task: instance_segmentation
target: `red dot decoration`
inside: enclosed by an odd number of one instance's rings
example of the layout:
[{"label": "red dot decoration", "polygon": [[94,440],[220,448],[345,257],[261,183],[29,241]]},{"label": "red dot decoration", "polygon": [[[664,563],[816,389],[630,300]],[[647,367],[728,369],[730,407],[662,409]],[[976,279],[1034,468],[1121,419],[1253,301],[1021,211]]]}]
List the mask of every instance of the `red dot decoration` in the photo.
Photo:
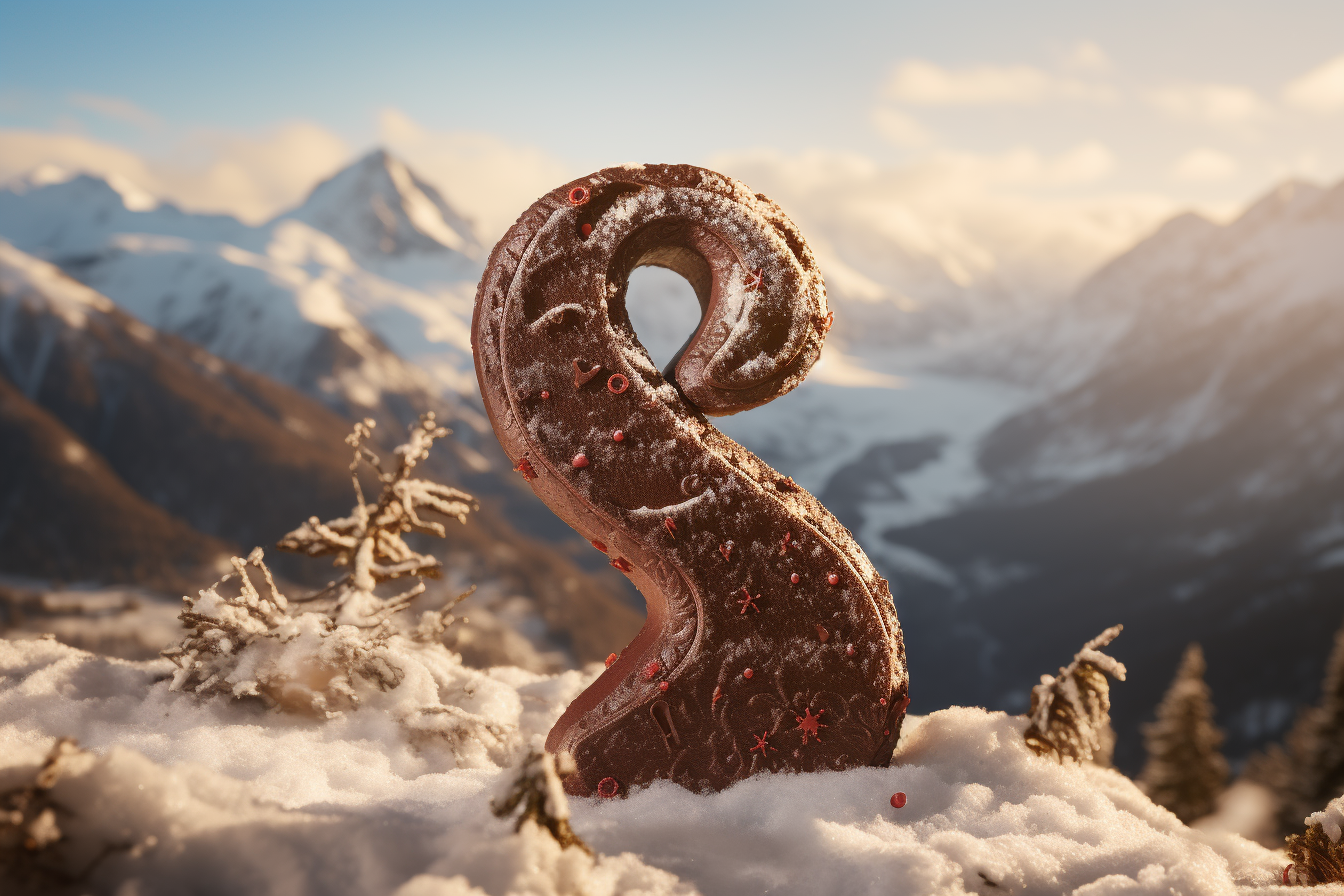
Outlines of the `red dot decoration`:
[{"label": "red dot decoration", "polygon": [[589,465],[588,459],[584,453],[579,453],[574,456],[572,463],[573,467],[578,468],[583,468]]},{"label": "red dot decoration", "polygon": [[619,442],[623,441],[625,436],[624,435],[623,430],[618,429],[613,432],[612,437],[614,441]]},{"label": "red dot decoration", "polygon": [[619,782],[613,777],[605,777],[599,783],[597,787],[597,792],[600,797],[607,799],[614,797],[617,793],[619,789]]},{"label": "red dot decoration", "polygon": [[855,652],[853,645],[846,645],[846,656],[853,656]]},{"label": "red dot decoration", "polygon": [[659,690],[663,692],[668,691],[669,687],[669,683],[665,681],[659,683]]},{"label": "red dot decoration", "polygon": [[834,586],[839,583],[839,577],[837,573],[832,573],[828,575],[827,580],[828,584]]},{"label": "red dot decoration", "polygon": [[608,550],[607,546],[602,542],[598,540],[592,540],[591,543],[593,547],[605,554]]},{"label": "red dot decoration", "polygon": [[743,673],[743,677],[750,680],[753,676],[753,670],[750,668],[746,668]]},{"label": "red dot decoration", "polygon": [[885,697],[881,698],[880,698],[879,702],[881,706],[886,706],[888,701]]},{"label": "red dot decoration", "polygon": [[580,230],[583,237],[588,237],[591,233],[593,228],[590,223],[585,222],[581,225]]},{"label": "red dot decoration", "polygon": [[899,809],[905,807],[907,800],[907,795],[903,792],[898,792],[892,795],[890,802],[893,808]]},{"label": "red dot decoration", "polygon": [[615,652],[609,654],[605,661],[605,666],[608,668],[616,661],[618,657]]},{"label": "red dot decoration", "polygon": [[582,186],[576,186],[569,192],[568,197],[570,204],[577,206],[582,205],[589,201],[591,194],[590,190],[586,187]]},{"label": "red dot decoration", "polygon": [[550,392],[547,390],[541,390],[540,397],[544,400],[550,399]]},{"label": "red dot decoration", "polygon": [[793,573],[790,577],[791,583],[797,585],[800,581],[800,577],[798,573]]},{"label": "red dot decoration", "polygon": [[610,376],[607,383],[608,390],[614,394],[620,394],[628,389],[629,382],[627,377],[619,373],[615,373]]},{"label": "red dot decoration", "polygon": [[884,737],[891,735],[889,730],[884,730]]}]

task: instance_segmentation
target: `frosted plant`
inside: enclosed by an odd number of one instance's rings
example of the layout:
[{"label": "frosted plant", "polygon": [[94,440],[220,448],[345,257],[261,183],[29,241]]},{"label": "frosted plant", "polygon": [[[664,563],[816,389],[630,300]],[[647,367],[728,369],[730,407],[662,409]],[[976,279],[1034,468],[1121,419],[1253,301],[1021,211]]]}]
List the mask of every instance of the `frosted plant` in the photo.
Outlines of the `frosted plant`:
[{"label": "frosted plant", "polygon": [[[395,450],[399,462],[389,471],[366,445],[373,422],[359,423],[347,441],[354,450],[352,474],[364,463],[375,471],[383,487],[376,503],[366,503],[357,475],[353,475],[357,503],[349,516],[324,523],[314,517],[284,537],[279,547],[313,556],[334,556],[335,564],[350,569],[346,575],[314,594],[290,599],[280,592],[258,547],[246,558],[231,558],[234,572],[185,601],[180,619],[189,632],[180,644],[162,653],[178,666],[169,687],[203,696],[254,697],[273,707],[330,718],[379,698],[417,743],[446,743],[459,762],[504,761],[511,755],[517,730],[460,705],[482,702],[475,690],[491,686],[443,645],[439,636],[456,620],[451,611],[470,591],[440,609],[423,612],[417,624],[403,622],[400,615],[424,589],[423,578],[441,575],[439,560],[411,549],[401,536],[414,531],[444,536],[444,525],[419,515],[427,510],[463,521],[473,505],[469,494],[410,476],[434,441],[447,433],[428,413],[412,428],[408,442]],[[381,583],[415,577],[415,586],[385,598],[374,591]]]},{"label": "frosted plant", "polygon": [[1144,727],[1148,759],[1138,781],[1140,787],[1156,803],[1168,809],[1187,824],[1214,811],[1216,798],[1223,791],[1228,775],[1228,763],[1219,750],[1224,735],[1214,725],[1210,690],[1204,679],[1206,666],[1200,645],[1192,644],[1186,650],[1176,676],[1158,707],[1156,721]]},{"label": "frosted plant", "polygon": [[1306,826],[1305,832],[1287,837],[1287,851],[1292,864],[1285,869],[1283,877],[1285,883],[1309,885],[1328,883],[1344,883],[1344,795],[1328,803],[1324,810],[1316,812],[1304,819]]},{"label": "frosted plant", "polygon": [[528,820],[548,832],[563,847],[576,846],[591,855],[593,850],[570,828],[568,803],[563,789],[562,778],[577,771],[572,756],[565,752],[558,754],[544,753],[533,750],[524,758],[517,777],[501,799],[492,801],[491,807],[496,817],[506,817],[521,808],[514,830],[519,832]]},{"label": "frosted plant", "polygon": [[77,863],[83,867],[73,868],[71,858],[63,848],[69,844],[59,818],[71,816],[70,810],[52,799],[51,790],[62,778],[86,772],[96,757],[80,748],[72,737],[58,738],[32,779],[23,785],[0,794],[0,879],[18,887],[18,893],[46,893],[65,885],[77,884],[85,880],[98,864],[113,853],[128,852],[135,858],[145,849],[156,845],[157,839],[150,835],[137,843],[128,842],[80,844],[84,848],[75,852],[86,854]]},{"label": "frosted plant", "polygon": [[1116,624],[1085,644],[1068,666],[1061,668],[1058,677],[1042,675],[1040,684],[1033,688],[1029,718],[1031,722],[1024,735],[1028,747],[1039,755],[1050,755],[1059,760],[1088,761],[1102,748],[1109,726],[1109,677],[1125,680],[1126,672],[1124,665],[1099,651],[1121,633],[1122,626]]}]

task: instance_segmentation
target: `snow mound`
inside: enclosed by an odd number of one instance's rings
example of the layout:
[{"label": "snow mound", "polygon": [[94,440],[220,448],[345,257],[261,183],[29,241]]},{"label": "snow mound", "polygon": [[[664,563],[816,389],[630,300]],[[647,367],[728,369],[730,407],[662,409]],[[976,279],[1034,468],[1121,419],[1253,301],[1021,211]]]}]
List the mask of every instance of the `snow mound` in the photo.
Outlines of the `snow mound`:
[{"label": "snow mound", "polygon": [[[174,893],[395,893],[400,896],[592,893],[942,894],[946,893],[1227,894],[1278,889],[1285,858],[1234,835],[1191,831],[1116,771],[1037,758],[1024,744],[1025,719],[973,708],[949,708],[911,723],[890,768],[752,778],[716,795],[697,795],[662,782],[622,800],[574,800],[570,805],[572,827],[599,855],[561,847],[530,822],[515,835],[511,821],[493,817],[489,802],[517,773],[480,756],[466,768],[445,751],[409,737],[390,706],[368,705],[325,722],[282,714],[224,698],[199,699],[169,690],[167,661],[132,662],[99,657],[50,641],[0,642],[0,752],[4,787],[36,768],[57,736],[72,736],[98,756],[83,773],[63,779],[54,795],[76,813],[65,829],[73,846],[156,837],[154,847],[110,855],[93,870],[86,889],[99,892]],[[498,667],[480,677],[477,710],[536,750],[566,705],[599,671],[544,676]],[[901,810],[888,803],[896,790],[909,796]]]}]

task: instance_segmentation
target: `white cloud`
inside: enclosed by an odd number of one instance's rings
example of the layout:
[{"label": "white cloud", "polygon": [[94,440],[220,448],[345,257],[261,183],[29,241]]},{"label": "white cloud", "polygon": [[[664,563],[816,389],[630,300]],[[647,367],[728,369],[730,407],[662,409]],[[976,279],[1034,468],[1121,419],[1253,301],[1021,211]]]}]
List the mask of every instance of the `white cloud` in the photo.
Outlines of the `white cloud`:
[{"label": "white cloud", "polygon": [[914,118],[900,111],[887,107],[878,107],[871,114],[871,120],[875,128],[888,142],[898,147],[918,147],[930,144],[934,138],[932,132]]},{"label": "white cloud", "polygon": [[200,131],[158,158],[148,159],[115,145],[76,134],[0,129],[0,181],[46,165],[127,181],[154,195],[195,211],[226,212],[250,222],[261,222],[301,200],[319,178],[327,176],[349,161],[350,149],[339,137],[315,124],[292,121],[260,134],[236,134]]},{"label": "white cloud", "polygon": [[1212,83],[1173,85],[1152,91],[1147,98],[1156,107],[1174,118],[1218,125],[1243,125],[1261,118],[1268,112],[1267,106],[1254,91],[1240,86]]},{"label": "white cloud", "polygon": [[108,119],[128,123],[147,130],[158,129],[162,123],[160,119],[152,113],[123,98],[84,93],[75,93],[68,97],[69,105],[94,112]]},{"label": "white cloud", "polygon": [[886,83],[885,96],[902,103],[933,106],[1007,104],[1035,104],[1049,99],[1062,98],[1104,101],[1114,99],[1114,91],[1106,85],[1056,77],[1032,66],[1020,65],[1003,66],[981,65],[957,70],[947,69],[925,60],[914,59],[898,63]]},{"label": "white cloud", "polygon": [[1171,169],[1171,176],[1178,181],[1187,182],[1213,182],[1227,179],[1237,173],[1239,166],[1235,159],[1224,153],[1208,148],[1195,148],[1180,157]]},{"label": "white cloud", "polygon": [[1284,100],[1291,105],[1307,111],[1323,114],[1328,114],[1344,109],[1344,55],[1340,55],[1309,71],[1286,85],[1283,92]]},{"label": "white cloud", "polygon": [[1102,73],[1107,72],[1112,68],[1111,60],[1098,44],[1089,40],[1081,40],[1074,46],[1065,59],[1065,66],[1072,70],[1090,73]]},{"label": "white cloud", "polygon": [[479,233],[487,245],[498,239],[525,209],[542,194],[588,171],[576,170],[536,148],[514,145],[490,134],[455,131],[442,132],[427,130],[397,109],[386,109],[379,116],[379,139],[390,151],[404,159],[413,169],[438,187],[452,205],[476,223]]},{"label": "white cloud", "polygon": [[937,301],[947,281],[965,287],[992,289],[1002,286],[1038,302],[1062,295],[1095,266],[1125,248],[1174,209],[1171,200],[1149,194],[1100,194],[1060,197],[1058,187],[1096,181],[1113,167],[1112,153],[1099,143],[1087,143],[1050,157],[1028,147],[997,155],[937,152],[910,164],[883,167],[864,157],[813,152],[793,156],[766,150],[715,156],[708,163],[770,196],[799,224],[818,256],[828,283],[851,299],[923,305]]}]

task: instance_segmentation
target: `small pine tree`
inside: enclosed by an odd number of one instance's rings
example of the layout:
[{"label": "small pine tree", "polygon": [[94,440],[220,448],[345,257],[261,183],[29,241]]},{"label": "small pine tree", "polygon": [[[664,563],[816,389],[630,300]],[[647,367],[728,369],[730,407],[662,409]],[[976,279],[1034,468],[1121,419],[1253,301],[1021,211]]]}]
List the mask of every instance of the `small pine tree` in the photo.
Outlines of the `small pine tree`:
[{"label": "small pine tree", "polygon": [[1299,829],[1305,817],[1319,810],[1331,800],[1344,793],[1344,626],[1337,634],[1333,650],[1327,664],[1320,704],[1302,711],[1285,741],[1289,772],[1280,812],[1280,825],[1285,832]]},{"label": "small pine tree", "polygon": [[1217,797],[1225,787],[1228,775],[1228,763],[1219,750],[1224,734],[1214,726],[1210,690],[1204,679],[1206,665],[1200,645],[1192,644],[1187,647],[1176,675],[1156,711],[1156,721],[1143,727],[1148,758],[1138,781],[1140,787],[1156,803],[1170,810],[1186,824],[1213,812]]},{"label": "small pine tree", "polygon": [[551,754],[533,750],[525,757],[516,778],[499,800],[491,801],[492,812],[502,819],[518,811],[515,832],[520,831],[529,820],[548,833],[564,848],[575,846],[592,856],[592,850],[572,829],[569,823],[569,808],[561,780],[577,770],[570,753]]},{"label": "small pine tree", "polygon": [[1084,645],[1069,665],[1060,669],[1059,676],[1042,675],[1040,684],[1032,689],[1030,724],[1024,735],[1027,746],[1039,755],[1050,755],[1059,760],[1088,761],[1105,751],[1109,730],[1109,676],[1123,681],[1127,675],[1124,665],[1100,651],[1122,631],[1121,625],[1110,628]]}]

